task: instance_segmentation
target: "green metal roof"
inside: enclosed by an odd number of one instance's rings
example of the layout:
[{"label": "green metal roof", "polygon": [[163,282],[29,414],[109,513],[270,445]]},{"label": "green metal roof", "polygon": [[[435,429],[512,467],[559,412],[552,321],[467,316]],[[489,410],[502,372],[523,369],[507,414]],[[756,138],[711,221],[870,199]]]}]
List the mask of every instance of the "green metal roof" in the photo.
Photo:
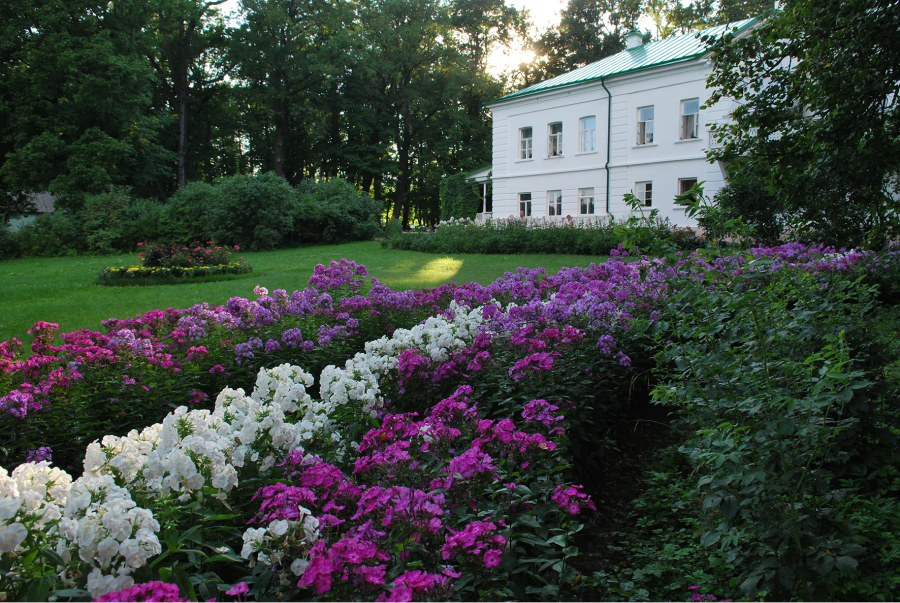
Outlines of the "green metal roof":
[{"label": "green metal roof", "polygon": [[756,23],[759,17],[749,19],[651,42],[632,48],[551,79],[487,103],[489,105],[547,91],[576,85],[655,67],[699,58],[709,51],[707,44],[700,39],[701,36],[711,36],[717,38],[728,32],[741,32]]}]

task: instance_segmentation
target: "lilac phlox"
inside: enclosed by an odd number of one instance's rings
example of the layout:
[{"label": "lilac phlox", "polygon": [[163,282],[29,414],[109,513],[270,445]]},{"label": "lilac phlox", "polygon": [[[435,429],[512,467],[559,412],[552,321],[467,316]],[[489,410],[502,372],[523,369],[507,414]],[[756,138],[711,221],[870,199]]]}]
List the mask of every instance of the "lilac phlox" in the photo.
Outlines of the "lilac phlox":
[{"label": "lilac phlox", "polygon": [[632,367],[630,357],[619,351],[615,357],[621,367],[622,366],[628,368]]},{"label": "lilac phlox", "polygon": [[492,462],[491,456],[484,452],[476,448],[470,448],[463,453],[451,459],[448,468],[451,476],[460,476],[464,479],[468,479],[477,475],[491,472],[498,468]]},{"label": "lilac phlox", "polygon": [[416,349],[409,349],[399,353],[397,369],[399,376],[399,382],[401,389],[405,382],[417,374],[422,375],[428,371],[431,365],[431,360]]},{"label": "lilac phlox", "polygon": [[398,522],[407,524],[433,532],[440,530],[442,526],[439,518],[444,514],[445,496],[440,493],[430,494],[418,489],[401,486],[393,486],[388,488],[373,486],[363,492],[358,501],[356,513],[350,518],[354,521],[364,517],[380,518],[382,526],[389,527]]},{"label": "lilac phlox", "polygon": [[373,469],[388,467],[393,468],[399,463],[412,460],[410,455],[407,450],[410,446],[410,442],[402,440],[393,443],[389,445],[382,450],[373,450],[370,454],[362,456],[354,462],[354,474],[367,472]]},{"label": "lilac phlox", "polygon": [[28,451],[26,458],[26,463],[39,463],[43,461],[52,461],[52,451],[51,447],[45,446],[33,448]]},{"label": "lilac phlox", "polygon": [[363,437],[357,451],[361,453],[371,449],[383,449],[396,441],[410,438],[420,433],[423,423],[411,420],[419,415],[417,413],[386,415],[382,420],[381,428],[369,430]]},{"label": "lilac phlox", "polygon": [[197,404],[210,397],[207,394],[203,392],[196,391],[192,391],[188,396],[188,404]]},{"label": "lilac phlox", "polygon": [[[717,601],[717,598],[715,596],[708,594],[703,594],[699,592],[699,586],[696,585],[688,587],[688,590],[693,591],[690,595],[690,600],[695,602],[708,601]],[[725,599],[719,603],[730,603],[732,599]]]},{"label": "lilac phlox", "polygon": [[570,514],[574,515],[580,512],[583,507],[592,510],[596,510],[595,504],[591,501],[590,496],[582,492],[583,486],[579,485],[573,485],[569,486],[563,485],[558,485],[551,498],[559,507],[567,510]]},{"label": "lilac phlox", "polygon": [[596,347],[603,353],[607,355],[611,354],[616,347],[616,343],[614,338],[610,334],[606,334],[599,337]]},{"label": "lilac phlox", "polygon": [[497,525],[492,522],[473,521],[465,526],[463,530],[459,531],[448,528],[445,543],[441,548],[442,558],[446,560],[452,559],[456,554],[461,553],[478,557],[482,557],[485,567],[493,567],[500,564],[502,551],[506,545],[506,538],[496,533]]},{"label": "lilac phlox", "polygon": [[449,577],[441,574],[431,574],[418,570],[414,570],[405,572],[396,578],[393,587],[390,592],[382,594],[376,601],[412,601],[429,594],[434,600],[448,600],[452,590],[452,585]]},{"label": "lilac phlox", "polygon": [[309,287],[322,291],[336,289],[347,285],[352,292],[357,292],[365,282],[365,278],[368,274],[365,266],[345,258],[338,261],[331,261],[327,269],[323,264],[319,264],[314,267],[314,273],[307,283]]},{"label": "lilac phlox", "polygon": [[549,371],[553,367],[554,357],[560,356],[558,352],[543,352],[531,354],[516,362],[512,368],[510,368],[509,373],[515,380],[521,379],[529,370],[545,370]]},{"label": "lilac phlox", "polygon": [[556,416],[552,413],[560,409],[558,406],[549,404],[546,400],[540,399],[535,399],[526,404],[522,412],[522,416],[525,421],[538,423],[546,427],[550,427],[552,435],[562,433],[562,428],[556,424],[564,419],[563,415]]},{"label": "lilac phlox", "polygon": [[264,350],[266,354],[272,353],[274,351],[281,349],[281,344],[277,340],[273,339],[269,339],[265,344]]},{"label": "lilac phlox", "polygon": [[472,387],[467,385],[462,385],[456,389],[454,393],[449,397],[442,400],[432,408],[428,418],[430,422],[451,425],[458,425],[478,418],[476,405],[469,406],[469,400],[468,396],[473,392]]}]

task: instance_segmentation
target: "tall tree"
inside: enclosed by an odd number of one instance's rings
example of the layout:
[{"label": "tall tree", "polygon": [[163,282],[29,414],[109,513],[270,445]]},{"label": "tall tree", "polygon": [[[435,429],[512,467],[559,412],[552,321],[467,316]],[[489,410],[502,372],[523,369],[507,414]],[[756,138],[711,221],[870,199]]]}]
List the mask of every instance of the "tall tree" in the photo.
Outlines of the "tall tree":
[{"label": "tall tree", "polygon": [[709,103],[729,98],[737,101],[731,120],[712,129],[722,147],[710,154],[711,159],[732,162],[729,170],[738,178],[745,170],[759,175],[760,184],[779,200],[784,210],[794,217],[794,230],[841,245],[881,244],[900,235],[900,197],[897,186],[900,158],[900,6],[892,0],[787,0],[782,11],[774,13],[748,36],[738,39],[728,36],[714,46],[715,69],[708,82],[713,90]]},{"label": "tall tree", "polygon": [[147,16],[140,1],[125,0],[113,4],[91,0],[10,0],[0,3],[0,176],[7,192],[50,191],[57,195],[57,207],[78,209],[85,194],[102,192],[112,185],[134,186],[141,194],[164,195],[167,163],[172,159],[158,140],[166,119],[152,109],[152,75],[138,47]]},{"label": "tall tree", "polygon": [[598,61],[624,49],[624,33],[635,27],[641,12],[642,0],[569,0],[567,7],[562,12],[559,25],[546,31],[534,45],[541,75],[528,78],[531,83],[557,76],[581,66]]},{"label": "tall tree", "polygon": [[146,49],[147,57],[158,75],[158,81],[164,92],[177,124],[175,139],[176,168],[175,172],[177,186],[182,189],[187,183],[186,167],[188,146],[189,110],[191,98],[205,88],[223,81],[234,66],[227,62],[228,33],[223,20],[216,9],[227,0],[151,0],[149,5],[153,12]]},{"label": "tall tree", "polygon": [[[239,66],[237,76],[248,84],[258,102],[270,114],[274,130],[271,167],[278,176],[292,178],[299,166],[285,168],[285,156],[291,142],[292,123],[307,131],[311,125],[303,116],[310,106],[319,105],[319,109],[327,108],[323,101],[333,81],[343,73],[345,61],[343,55],[352,33],[353,15],[347,3],[322,0],[243,0],[246,20],[237,33],[232,55]],[[302,152],[304,145],[293,145],[294,152]]]}]

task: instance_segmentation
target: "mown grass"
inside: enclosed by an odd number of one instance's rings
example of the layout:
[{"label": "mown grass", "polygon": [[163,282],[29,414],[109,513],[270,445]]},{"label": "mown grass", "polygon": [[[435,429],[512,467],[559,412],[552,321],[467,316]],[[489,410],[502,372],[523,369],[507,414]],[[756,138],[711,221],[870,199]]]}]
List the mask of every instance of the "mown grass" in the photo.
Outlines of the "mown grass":
[{"label": "mown grass", "polygon": [[395,289],[434,287],[451,281],[488,283],[508,271],[521,266],[531,268],[544,267],[551,273],[565,266],[582,266],[606,260],[606,256],[560,255],[494,255],[486,256],[463,254],[446,255],[382,249],[380,243],[374,241],[341,245],[309,247],[268,252],[246,252],[245,257],[255,270],[246,278],[224,281],[137,287],[105,287],[96,284],[98,272],[108,266],[137,264],[137,255],[58,258],[30,258],[0,262],[0,342],[15,336],[28,343],[27,330],[38,320],[59,323],[62,332],[85,328],[100,331],[100,321],[111,317],[126,318],[158,308],[184,308],[203,301],[221,305],[233,296],[253,297],[253,286],[260,285],[272,290],[282,288],[290,291],[304,288],[316,264],[344,258],[364,264],[371,275]]}]

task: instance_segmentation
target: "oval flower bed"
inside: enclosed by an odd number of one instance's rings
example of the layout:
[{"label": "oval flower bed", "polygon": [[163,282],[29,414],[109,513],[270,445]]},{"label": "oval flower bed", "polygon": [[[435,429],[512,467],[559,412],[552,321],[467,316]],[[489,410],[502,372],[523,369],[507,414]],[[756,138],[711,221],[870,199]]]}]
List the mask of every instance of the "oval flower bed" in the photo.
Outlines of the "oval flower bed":
[{"label": "oval flower bed", "polygon": [[[209,242],[207,247],[196,245],[190,247],[177,245],[138,244],[142,251],[138,254],[143,265],[104,268],[98,275],[100,284],[137,284],[167,282],[182,282],[207,279],[211,277],[246,274],[252,272],[252,268],[242,256],[238,261],[231,261],[231,250]],[[240,251],[239,247],[235,246],[235,250]]]}]

